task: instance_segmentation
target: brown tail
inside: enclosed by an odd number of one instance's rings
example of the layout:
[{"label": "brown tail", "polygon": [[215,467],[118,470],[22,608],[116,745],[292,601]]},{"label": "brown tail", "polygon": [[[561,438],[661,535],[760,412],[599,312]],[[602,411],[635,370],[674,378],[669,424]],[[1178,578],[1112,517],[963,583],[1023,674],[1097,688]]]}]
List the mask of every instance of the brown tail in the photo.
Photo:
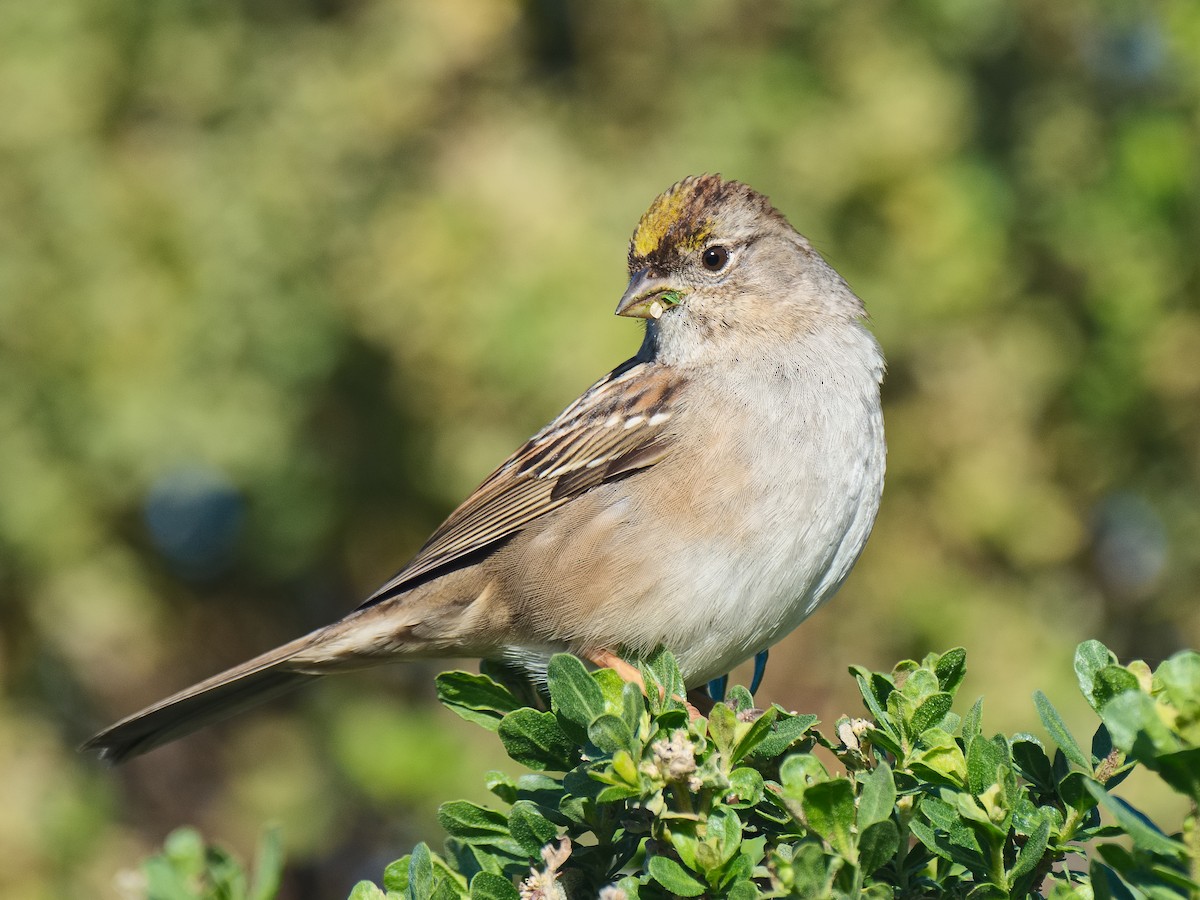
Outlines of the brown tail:
[{"label": "brown tail", "polygon": [[303,672],[289,666],[294,656],[312,645],[312,636],[307,636],[275,649],[186,689],[120,721],[90,738],[80,749],[96,751],[106,760],[118,763],[193,732],[209,724],[222,720],[288,691],[317,676],[314,671]]}]

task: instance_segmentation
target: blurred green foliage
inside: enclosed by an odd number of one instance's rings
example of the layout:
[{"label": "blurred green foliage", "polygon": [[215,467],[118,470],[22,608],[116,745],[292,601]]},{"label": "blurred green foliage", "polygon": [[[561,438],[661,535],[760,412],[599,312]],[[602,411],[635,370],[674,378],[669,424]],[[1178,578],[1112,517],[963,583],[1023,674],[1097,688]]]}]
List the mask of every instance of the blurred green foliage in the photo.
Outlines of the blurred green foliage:
[{"label": "blurred green foliage", "polygon": [[[650,198],[684,174],[716,170],[764,190],[866,298],[888,358],[889,478],[877,531],[843,595],[776,650],[763,696],[832,719],[854,702],[835,674],[851,659],[875,666],[937,646],[966,645],[999,727],[1017,719],[1031,691],[1071,679],[1058,661],[1083,637],[1100,637],[1119,654],[1160,660],[1200,635],[1200,7],[1188,0],[1035,4],[973,0],[638,3],[342,0],[144,3],[127,0],[0,4],[0,768],[0,895],[116,894],[114,877],[182,821],[195,822],[247,854],[264,819],[281,821],[288,850],[285,896],[336,896],[397,846],[429,832],[434,800],[457,792],[490,753],[429,704],[433,669],[423,665],[338,680],[108,773],[72,751],[91,730],[173,689],[337,616],[404,562],[435,524],[503,456],[638,343],[635,327],[608,315],[623,287],[624,242]],[[356,735],[373,735],[379,754],[362,754]]]}]

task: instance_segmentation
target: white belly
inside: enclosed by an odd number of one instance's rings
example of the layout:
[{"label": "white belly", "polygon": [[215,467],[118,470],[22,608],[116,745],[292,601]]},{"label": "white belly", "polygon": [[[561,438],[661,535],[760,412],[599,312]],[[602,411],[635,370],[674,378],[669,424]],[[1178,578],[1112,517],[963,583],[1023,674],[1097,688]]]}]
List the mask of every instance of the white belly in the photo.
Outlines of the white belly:
[{"label": "white belly", "polygon": [[715,516],[726,533],[680,550],[693,591],[684,582],[663,594],[673,596],[672,627],[662,638],[677,656],[688,685],[698,685],[720,675],[786,636],[840,587],[866,542],[880,502],[884,461],[881,419],[859,414],[852,429],[817,434],[810,430],[797,442],[784,442],[766,457],[777,461],[750,475],[744,489]]},{"label": "white belly", "polygon": [[[688,440],[673,450],[671,457],[629,480],[595,489],[593,517],[578,523],[571,536],[549,532],[533,541],[562,542],[562,569],[552,580],[563,596],[544,598],[547,603],[576,610],[556,632],[572,634],[563,647],[648,651],[662,643],[674,652],[689,688],[702,685],[781,639],[838,589],[865,544],[880,503],[886,454],[878,393],[883,364],[874,340],[861,331],[854,340],[816,357],[788,361],[771,373],[786,384],[728,380],[692,386],[699,400],[686,410]],[[541,641],[510,649],[510,655],[531,662],[558,643]],[[637,535],[636,546],[611,540],[617,532]],[[847,365],[846,354],[861,357]]]},{"label": "white belly", "polygon": [[[677,506],[693,512],[677,521],[643,525],[647,538],[660,549],[652,590],[641,600],[639,621],[618,623],[625,632],[638,631],[637,642],[646,649],[662,642],[675,653],[689,687],[704,684],[781,639],[838,590],[864,546],[877,513],[882,491],[886,452],[878,390],[882,369],[873,340],[859,348],[878,363],[851,368],[857,377],[842,370],[815,378],[810,368],[790,385],[792,392],[762,391],[749,384],[744,395],[716,405],[743,410],[741,421],[715,423],[699,430],[706,439],[691,451],[696,455],[713,454],[693,468],[673,458],[669,463],[684,486]],[[720,472],[720,483],[704,484],[699,472]],[[781,396],[785,402],[764,406],[761,395]],[[754,450],[749,450],[745,435],[754,433]]]}]

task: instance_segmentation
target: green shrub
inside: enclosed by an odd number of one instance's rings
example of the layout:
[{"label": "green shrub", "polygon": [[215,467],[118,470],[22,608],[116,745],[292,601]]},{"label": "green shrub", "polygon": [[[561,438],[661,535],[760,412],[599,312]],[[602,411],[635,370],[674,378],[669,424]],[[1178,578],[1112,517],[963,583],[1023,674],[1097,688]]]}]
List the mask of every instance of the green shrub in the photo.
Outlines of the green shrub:
[{"label": "green shrub", "polygon": [[192,828],[180,828],[167,837],[163,851],[145,862],[142,868],[147,896],[156,900],[271,900],[278,892],[283,864],[280,836],[277,830],[270,829],[266,831],[261,842],[255,865],[256,875],[250,879],[241,864],[228,852],[218,847],[206,846],[198,832]]},{"label": "green shrub", "polygon": [[[461,801],[445,803],[438,816],[449,837],[442,856],[423,844],[385,869],[381,888],[367,881],[354,886],[350,900],[484,898],[491,900],[575,898],[768,897],[932,897],[1171,898],[1200,895],[1200,840],[1196,828],[1200,789],[1200,653],[1179,653],[1152,673],[1143,662],[1122,666],[1102,643],[1081,643],[1074,658],[1080,689],[1102,720],[1085,751],[1044,694],[1033,698],[1053,747],[1028,734],[986,736],[979,700],[961,717],[951,709],[967,669],[962,648],[898,664],[889,675],[852,667],[869,717],[838,720],[830,736],[815,729],[816,719],[777,707],[757,711],[747,690],[738,688],[705,719],[692,720],[679,698],[683,686],[672,656],[662,651],[642,665],[649,696],[608,670],[588,672],[574,656],[556,655],[549,666],[549,711],[528,707],[498,678],[452,671],[438,677],[439,697],[455,713],[497,733],[511,759],[534,771],[515,779],[494,771],[486,777],[504,811]],[[1112,791],[1140,764],[1192,803],[1181,834],[1168,834]]]}]

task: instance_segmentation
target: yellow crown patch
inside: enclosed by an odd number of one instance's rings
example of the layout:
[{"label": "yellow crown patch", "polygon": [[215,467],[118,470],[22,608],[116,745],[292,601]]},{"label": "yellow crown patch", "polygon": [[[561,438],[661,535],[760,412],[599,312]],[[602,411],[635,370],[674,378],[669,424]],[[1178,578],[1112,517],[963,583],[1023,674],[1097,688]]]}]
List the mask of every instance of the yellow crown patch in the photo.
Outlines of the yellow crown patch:
[{"label": "yellow crown patch", "polygon": [[679,248],[685,250],[694,250],[699,248],[711,233],[711,224],[707,218],[697,219],[700,206],[698,202],[714,185],[709,182],[720,184],[719,176],[702,176],[685,179],[656,198],[639,222],[633,237],[632,248],[635,256],[646,257],[654,253],[669,235],[675,239]]}]

